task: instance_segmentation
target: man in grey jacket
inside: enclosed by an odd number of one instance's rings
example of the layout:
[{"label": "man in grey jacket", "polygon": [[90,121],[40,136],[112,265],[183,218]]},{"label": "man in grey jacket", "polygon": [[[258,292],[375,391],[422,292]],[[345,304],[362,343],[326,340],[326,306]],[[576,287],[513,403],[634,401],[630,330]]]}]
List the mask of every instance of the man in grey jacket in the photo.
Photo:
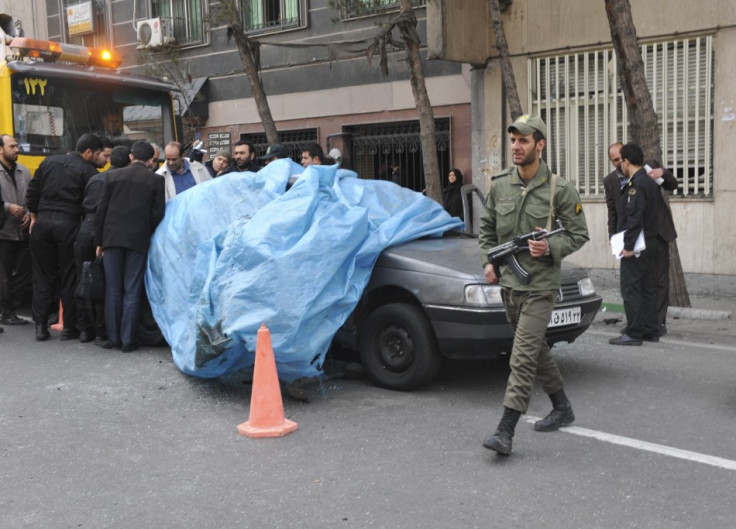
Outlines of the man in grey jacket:
[{"label": "man in grey jacket", "polygon": [[165,146],[164,151],[166,162],[156,173],[164,177],[165,187],[165,200],[168,201],[178,194],[212,178],[209,172],[205,166],[198,162],[189,160],[183,157],[183,146],[178,142],[170,142]]},{"label": "man in grey jacket", "polygon": [[[29,322],[17,316],[15,311],[21,302],[24,284],[30,280],[30,260],[28,240],[28,229],[30,222],[30,214],[26,208],[25,195],[31,176],[29,170],[17,161],[19,151],[18,142],[12,136],[3,134],[0,138],[0,193],[2,197],[2,205],[5,221],[0,228],[0,323],[7,325],[21,325]],[[12,277],[15,270],[16,276]]]}]

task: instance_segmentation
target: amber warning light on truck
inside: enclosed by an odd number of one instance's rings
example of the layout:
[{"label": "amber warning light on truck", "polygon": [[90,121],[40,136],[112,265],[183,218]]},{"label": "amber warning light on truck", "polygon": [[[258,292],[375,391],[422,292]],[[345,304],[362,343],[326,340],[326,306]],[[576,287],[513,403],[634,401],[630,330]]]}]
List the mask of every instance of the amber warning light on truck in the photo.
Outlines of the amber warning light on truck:
[{"label": "amber warning light on truck", "polygon": [[70,44],[16,37],[7,45],[13,52],[22,58],[27,58],[51,62],[58,61],[111,68],[117,68],[121,62],[121,58],[116,52],[105,49],[92,48]]}]

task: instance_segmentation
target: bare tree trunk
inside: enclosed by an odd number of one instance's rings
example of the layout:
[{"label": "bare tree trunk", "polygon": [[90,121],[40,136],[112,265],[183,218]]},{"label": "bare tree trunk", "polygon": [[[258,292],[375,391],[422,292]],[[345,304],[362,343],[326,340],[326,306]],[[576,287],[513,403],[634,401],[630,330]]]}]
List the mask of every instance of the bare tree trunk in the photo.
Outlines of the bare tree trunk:
[{"label": "bare tree trunk", "polygon": [[502,78],[507,100],[511,113],[512,120],[514,120],[523,114],[522,107],[520,101],[505,34],[504,25],[501,16],[501,11],[499,0],[489,0],[489,7],[493,25],[496,47],[499,53],[502,70]]},{"label": "bare tree trunk", "polygon": [[411,0],[400,0],[400,6],[401,14],[398,26],[405,44],[405,49],[410,72],[410,81],[419,117],[423,165],[425,180],[425,194],[442,205],[441,188],[441,180],[437,153],[435,120],[430,100],[427,92],[422,60],[419,51],[420,38],[417,29],[417,21]]},{"label": "bare tree trunk", "polygon": [[259,62],[258,58],[259,48],[259,43],[250,40],[245,33],[241,20],[241,14],[234,0],[221,0],[212,13],[212,18],[215,22],[225,24],[227,28],[227,38],[235,40],[244,70],[248,79],[260,118],[269,144],[279,143],[279,135],[274,122],[259,72]]},{"label": "bare tree trunk", "polygon": [[[658,161],[662,161],[662,154],[660,137],[656,114],[648,87],[629,0],[604,0],[606,12],[608,18],[620,76],[629,115],[632,141],[642,147],[646,157]],[[670,305],[686,307],[691,306],[676,241],[670,242]],[[667,193],[663,193],[665,204],[669,209],[669,198]]]},{"label": "bare tree trunk", "polygon": [[256,65],[256,60],[254,56],[257,49],[257,44],[252,43],[245,34],[240,23],[232,23],[228,25],[229,33],[235,40],[245,72],[249,80],[259,116],[261,119],[268,142],[272,144],[279,142],[279,135],[274,122],[263,86]]}]

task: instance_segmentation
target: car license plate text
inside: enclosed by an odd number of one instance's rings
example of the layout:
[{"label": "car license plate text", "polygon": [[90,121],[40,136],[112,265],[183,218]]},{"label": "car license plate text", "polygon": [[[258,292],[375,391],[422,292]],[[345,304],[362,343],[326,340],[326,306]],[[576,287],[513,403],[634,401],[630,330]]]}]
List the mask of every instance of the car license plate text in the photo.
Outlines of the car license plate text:
[{"label": "car license plate text", "polygon": [[576,306],[563,309],[554,310],[551,315],[548,327],[556,327],[581,323],[581,307]]}]

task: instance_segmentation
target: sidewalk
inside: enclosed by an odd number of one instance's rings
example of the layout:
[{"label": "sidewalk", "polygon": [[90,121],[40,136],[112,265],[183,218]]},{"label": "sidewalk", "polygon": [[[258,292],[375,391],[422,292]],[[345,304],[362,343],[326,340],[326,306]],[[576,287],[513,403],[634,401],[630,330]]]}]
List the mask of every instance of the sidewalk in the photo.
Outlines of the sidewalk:
[{"label": "sidewalk", "polygon": [[[682,307],[670,306],[668,310],[668,318],[673,318],[695,320],[733,320],[736,313],[736,297],[721,297],[701,295],[690,295],[691,307]],[[603,299],[603,304],[599,313],[623,313],[623,304],[620,291],[610,288],[596,289]]]},{"label": "sidewalk", "polygon": [[[699,276],[694,275],[686,277],[691,305],[691,307],[682,307],[670,306],[668,310],[668,318],[695,320],[729,320],[733,321],[736,315],[736,283],[731,276]],[[620,294],[618,270],[610,270],[592,269],[588,271],[597,291],[603,297],[603,305],[598,313],[614,312],[623,313],[622,299]]]}]

